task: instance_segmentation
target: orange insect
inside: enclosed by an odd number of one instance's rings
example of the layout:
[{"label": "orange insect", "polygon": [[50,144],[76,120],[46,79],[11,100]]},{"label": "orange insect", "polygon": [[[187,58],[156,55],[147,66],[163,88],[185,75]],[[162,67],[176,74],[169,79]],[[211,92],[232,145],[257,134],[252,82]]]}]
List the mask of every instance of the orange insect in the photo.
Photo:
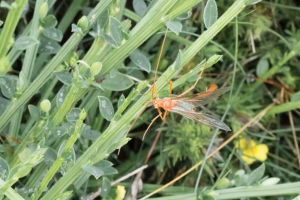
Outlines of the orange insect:
[{"label": "orange insect", "polygon": [[[203,124],[210,127],[214,127],[228,131],[232,130],[223,122],[213,115],[211,115],[201,112],[197,112],[196,108],[204,105],[211,102],[211,101],[217,99],[221,95],[231,89],[227,87],[219,89],[216,84],[211,84],[208,89],[204,92],[188,96],[185,95],[193,89],[194,89],[196,85],[201,77],[203,70],[202,71],[193,86],[192,86],[187,90],[178,96],[172,97],[172,81],[170,81],[170,97],[166,97],[162,99],[158,98],[158,93],[155,86],[157,69],[161,58],[162,51],[166,37],[166,33],[163,41],[162,46],[156,67],[156,70],[154,78],[154,82],[151,88],[152,94],[152,100],[151,104],[157,109],[159,114],[153,119],[144,133],[143,140],[145,135],[154,121],[159,117],[163,120],[165,120],[168,112],[176,113],[188,118],[194,120]],[[165,112],[163,114],[162,108]]]}]

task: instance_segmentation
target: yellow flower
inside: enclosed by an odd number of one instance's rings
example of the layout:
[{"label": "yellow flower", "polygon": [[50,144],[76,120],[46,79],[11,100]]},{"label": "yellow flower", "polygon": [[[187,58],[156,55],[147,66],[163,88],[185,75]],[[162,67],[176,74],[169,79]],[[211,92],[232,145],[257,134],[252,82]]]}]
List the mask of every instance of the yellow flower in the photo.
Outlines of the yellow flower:
[{"label": "yellow flower", "polygon": [[251,164],[257,160],[261,161],[265,161],[267,159],[268,147],[267,145],[263,144],[257,144],[254,140],[250,140],[243,138],[241,139],[235,143],[235,147],[240,151],[242,152],[242,156],[241,157],[247,164]]},{"label": "yellow flower", "polygon": [[126,192],[125,187],[121,185],[118,185],[116,189],[116,191],[117,195],[116,200],[123,200],[125,196]]}]

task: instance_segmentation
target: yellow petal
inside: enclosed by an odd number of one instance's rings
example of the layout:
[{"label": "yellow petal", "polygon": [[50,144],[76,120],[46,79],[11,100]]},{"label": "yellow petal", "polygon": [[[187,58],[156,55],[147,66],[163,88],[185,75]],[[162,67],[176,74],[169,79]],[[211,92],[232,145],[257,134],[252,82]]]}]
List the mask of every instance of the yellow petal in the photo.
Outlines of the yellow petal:
[{"label": "yellow petal", "polygon": [[241,157],[244,162],[250,165],[251,164],[255,161],[255,159],[251,157],[250,157],[247,155],[242,155]]},{"label": "yellow petal", "polygon": [[257,160],[264,161],[267,159],[268,148],[267,145],[263,144],[260,144],[255,147],[255,151],[254,156]]},{"label": "yellow petal", "polygon": [[248,164],[252,164],[255,160],[255,156],[253,155],[255,155],[252,148],[248,149],[245,149],[243,152],[242,159]]},{"label": "yellow petal", "polygon": [[117,195],[116,200],[123,200],[125,196],[126,193],[125,188],[124,186],[120,185],[118,185],[116,191]]},{"label": "yellow petal", "polygon": [[235,147],[241,149],[246,149],[251,148],[256,146],[256,142],[254,140],[250,140],[245,138],[242,138],[235,143]]}]

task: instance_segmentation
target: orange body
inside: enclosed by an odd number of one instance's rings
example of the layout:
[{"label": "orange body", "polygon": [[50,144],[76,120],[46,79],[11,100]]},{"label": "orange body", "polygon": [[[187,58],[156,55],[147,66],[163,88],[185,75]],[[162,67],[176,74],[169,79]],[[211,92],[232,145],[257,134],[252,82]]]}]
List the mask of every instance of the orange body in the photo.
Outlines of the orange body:
[{"label": "orange body", "polygon": [[156,109],[159,108],[163,108],[165,110],[169,110],[176,106],[177,105],[176,102],[174,102],[171,98],[167,97],[162,99],[157,98],[153,99],[152,103]]}]

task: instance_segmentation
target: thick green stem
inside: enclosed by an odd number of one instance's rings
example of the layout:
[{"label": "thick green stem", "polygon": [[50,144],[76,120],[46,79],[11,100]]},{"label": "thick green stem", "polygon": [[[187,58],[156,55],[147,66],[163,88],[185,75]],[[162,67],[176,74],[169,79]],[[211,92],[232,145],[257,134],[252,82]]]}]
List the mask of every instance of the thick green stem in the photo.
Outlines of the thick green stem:
[{"label": "thick green stem", "polygon": [[[4,57],[5,57],[10,48],[12,44],[11,41],[12,41],[12,37],[18,22],[22,13],[27,2],[27,0],[16,0],[12,5],[5,22],[4,21],[4,26],[1,33],[0,38],[1,45],[0,52],[0,60]],[[5,73],[0,73],[3,74]]]},{"label": "thick green stem", "polygon": [[[19,79],[23,79],[24,78],[28,81],[21,81],[25,84],[19,85],[21,84],[18,85],[19,89],[20,90],[16,92],[20,94],[28,87],[28,85],[31,79],[33,67],[35,62],[39,44],[35,44],[27,49],[25,55],[22,68]],[[43,2],[43,0],[38,0],[36,3],[34,13],[29,36],[34,39],[39,40],[40,33],[39,28],[39,14],[40,8]],[[17,138],[21,122],[22,116],[24,109],[25,108],[20,108],[14,115],[11,121],[10,126],[9,133],[12,137]],[[21,76],[24,75],[24,77]]]},{"label": "thick green stem", "polygon": [[[5,194],[9,199],[20,200],[24,200],[24,198],[19,195],[15,190],[10,187],[4,192],[4,196]],[[1,179],[0,180],[0,188],[1,188],[7,183]],[[3,194],[0,194],[1,197]]]},{"label": "thick green stem", "polygon": [[65,160],[66,155],[69,155],[73,146],[79,137],[84,125],[83,121],[85,117],[81,117],[82,114],[86,112],[83,110],[82,110],[76,123],[74,132],[70,137],[65,145],[63,150],[61,154],[55,161],[43,179],[39,187],[36,192],[32,195],[30,199],[33,200],[37,200],[45,189],[46,189],[47,186],[57,172],[60,167]]}]

